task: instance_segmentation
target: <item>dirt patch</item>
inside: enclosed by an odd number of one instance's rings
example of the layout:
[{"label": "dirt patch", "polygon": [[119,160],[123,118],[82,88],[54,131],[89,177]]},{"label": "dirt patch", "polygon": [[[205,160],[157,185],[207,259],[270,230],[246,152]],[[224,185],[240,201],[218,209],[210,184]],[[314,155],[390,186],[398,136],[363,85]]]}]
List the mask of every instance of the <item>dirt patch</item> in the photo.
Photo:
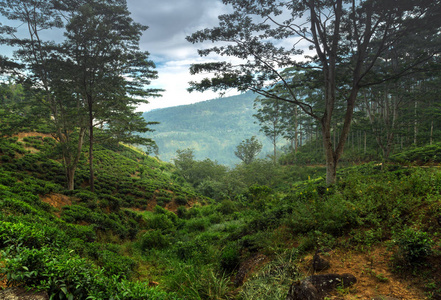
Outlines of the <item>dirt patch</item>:
[{"label": "dirt patch", "polygon": [[53,194],[46,195],[40,199],[42,201],[49,204],[54,207],[60,209],[64,206],[68,205],[72,205],[72,202],[70,198],[64,195],[55,193]]},{"label": "dirt patch", "polygon": [[157,204],[157,203],[156,199],[149,199],[147,205],[147,206],[145,210],[148,211],[153,211]]},{"label": "dirt patch", "polygon": [[137,172],[134,173],[136,174],[130,174],[130,177],[133,178],[139,179],[141,174],[141,173],[137,171]]},{"label": "dirt patch", "polygon": [[29,137],[33,137],[40,136],[44,138],[45,137],[53,138],[54,137],[50,134],[46,134],[37,132],[22,132],[15,135],[13,136],[18,137],[19,142],[20,141],[24,139],[22,138]]},{"label": "dirt patch", "polygon": [[[348,289],[338,291],[328,296],[328,299],[341,299],[345,300],[362,299],[371,299],[377,296],[387,296],[399,299],[414,300],[426,299],[424,293],[415,282],[408,279],[404,280],[392,272],[390,260],[392,253],[384,246],[378,246],[370,249],[364,252],[359,252],[340,249],[323,254],[323,257],[329,260],[331,265],[330,269],[315,273],[319,274],[335,273],[340,274],[348,273],[354,275],[357,279],[357,283]],[[308,276],[313,274],[312,265],[313,254],[311,254],[303,259],[300,266],[303,273]]]},{"label": "dirt patch", "polygon": [[[1,281],[0,282],[0,290],[6,288],[7,287],[6,283],[6,279],[5,279]],[[3,274],[0,274],[0,278],[2,275]]]},{"label": "dirt patch", "polygon": [[165,209],[167,209],[169,211],[176,213],[179,206],[175,201],[170,201],[172,202],[167,203],[165,207]]},{"label": "dirt patch", "polygon": [[[3,278],[4,275],[0,273],[0,290],[1,290],[7,287],[6,282],[7,284],[7,282],[6,278]],[[3,267],[4,267],[4,262],[0,261],[0,268]],[[1,256],[0,259],[1,261]]]}]

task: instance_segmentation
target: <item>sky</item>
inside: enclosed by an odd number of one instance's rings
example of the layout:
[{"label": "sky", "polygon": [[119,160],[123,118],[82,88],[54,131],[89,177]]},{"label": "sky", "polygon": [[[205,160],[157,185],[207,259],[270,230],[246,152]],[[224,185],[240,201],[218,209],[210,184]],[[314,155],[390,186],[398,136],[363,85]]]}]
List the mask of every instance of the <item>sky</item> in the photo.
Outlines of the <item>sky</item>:
[{"label": "sky", "polygon": [[162,97],[150,99],[150,103],[139,109],[143,111],[173,106],[190,104],[219,97],[217,93],[207,91],[203,93],[198,92],[188,93],[189,81],[195,81],[202,77],[191,76],[189,72],[190,65],[208,59],[199,57],[197,50],[203,48],[203,44],[191,44],[184,38],[198,30],[218,25],[218,16],[228,12],[228,7],[218,0],[127,0],[129,10],[132,14],[132,18],[137,22],[150,27],[144,33],[140,43],[141,50],[148,51],[151,59],[155,62],[159,78],[153,81],[150,87],[166,89]]}]

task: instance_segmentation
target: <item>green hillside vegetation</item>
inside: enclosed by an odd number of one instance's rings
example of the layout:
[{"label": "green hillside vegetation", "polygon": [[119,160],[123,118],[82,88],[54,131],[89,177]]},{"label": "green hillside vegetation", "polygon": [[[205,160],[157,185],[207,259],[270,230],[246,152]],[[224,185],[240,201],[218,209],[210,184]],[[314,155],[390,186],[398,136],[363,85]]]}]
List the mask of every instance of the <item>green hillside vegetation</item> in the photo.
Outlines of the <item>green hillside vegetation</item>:
[{"label": "green hillside vegetation", "polygon": [[47,135],[35,133],[28,137],[0,138],[0,220],[0,242],[3,260],[1,273],[5,276],[9,285],[21,285],[40,290],[46,290],[57,299],[129,299],[175,299],[174,295],[149,288],[148,283],[138,283],[129,280],[137,277],[139,263],[131,254],[134,240],[147,230],[154,227],[155,217],[145,218],[136,211],[146,210],[148,205],[162,207],[176,203],[183,205],[196,201],[204,203],[204,197],[196,195],[191,189],[176,185],[171,177],[172,166],[158,161],[136,150],[123,146],[101,146],[95,151],[96,173],[95,194],[87,189],[87,162],[84,155],[77,176],[78,186],[72,191],[64,190],[65,179],[55,141]]},{"label": "green hillside vegetation", "polygon": [[161,123],[153,127],[154,132],[142,135],[154,139],[158,146],[160,159],[164,161],[171,161],[175,156],[176,150],[189,148],[194,149],[196,158],[201,160],[207,158],[214,160],[222,164],[233,166],[241,161],[234,154],[237,145],[243,140],[252,136],[257,136],[264,146],[261,156],[263,158],[266,154],[271,153],[271,143],[263,134],[259,132],[260,128],[253,116],[256,112],[253,108],[254,99],[258,96],[249,92],[240,95],[210,100],[189,105],[173,107],[151,111],[142,114],[147,121],[156,121]]},{"label": "green hillside vegetation", "polygon": [[[258,160],[231,170],[212,162],[192,160],[183,169],[161,162],[129,147],[100,145],[95,152],[96,173],[96,192],[89,192],[87,184],[87,160],[82,158],[75,190],[65,191],[63,173],[53,138],[37,136],[0,138],[0,220],[1,273],[7,284],[46,291],[56,299],[284,299],[291,284],[310,274],[301,267],[306,257],[318,249],[326,248],[370,257],[379,246],[391,255],[389,266],[393,275],[375,272],[374,265],[364,270],[377,286],[387,285],[393,276],[405,281],[412,277],[412,285],[429,298],[441,292],[439,263],[441,259],[440,226],[437,221],[441,214],[441,171],[437,168],[410,167],[406,165],[369,163],[339,170],[339,183],[327,188],[323,179],[324,167],[273,166],[271,161]],[[356,288],[337,291],[341,297],[359,296],[364,299],[367,292]],[[429,145],[427,153],[432,153],[433,147]],[[254,263],[254,268],[243,267]]]}]

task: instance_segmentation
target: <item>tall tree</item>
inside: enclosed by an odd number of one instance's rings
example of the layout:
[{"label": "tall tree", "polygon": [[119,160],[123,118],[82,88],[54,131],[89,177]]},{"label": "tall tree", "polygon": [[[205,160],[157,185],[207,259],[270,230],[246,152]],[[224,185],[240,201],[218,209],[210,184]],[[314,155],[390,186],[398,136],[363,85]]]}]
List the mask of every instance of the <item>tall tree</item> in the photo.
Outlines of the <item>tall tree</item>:
[{"label": "tall tree", "polygon": [[[61,145],[66,173],[68,189],[74,189],[74,178],[87,131],[89,133],[91,187],[93,191],[93,160],[94,126],[100,126],[106,133],[107,139],[148,144],[153,142],[149,139],[138,137],[133,133],[148,131],[147,124],[135,110],[137,104],[148,101],[144,97],[155,95],[157,91],[145,88],[155,76],[154,65],[148,58],[148,53],[139,51],[139,39],[145,27],[134,22],[131,18],[125,0],[5,0],[0,3],[0,13],[10,20],[18,20],[27,26],[28,34],[24,37],[19,37],[13,27],[0,31],[9,34],[9,38],[3,38],[0,42],[20,48],[14,53],[26,70],[19,73],[34,91],[34,98],[50,112],[54,135]],[[54,29],[65,30],[65,40],[58,43],[42,39],[42,32]]]},{"label": "tall tree", "polygon": [[[8,27],[5,35],[1,41],[2,43],[16,48],[14,55],[22,69],[15,71],[19,80],[25,83],[30,92],[28,98],[34,100],[35,106],[46,108],[46,112],[39,110],[44,114],[48,112],[53,126],[54,138],[60,143],[66,175],[68,189],[73,189],[75,172],[79,161],[85,132],[83,113],[78,99],[72,92],[72,86],[58,76],[63,74],[63,64],[57,59],[61,46],[53,41],[42,39],[42,33],[52,30],[60,29],[64,26],[60,13],[55,9],[52,1],[44,0],[5,0],[0,3],[0,13],[10,20],[19,21],[26,26],[26,33],[18,33],[16,28]],[[56,91],[62,91],[61,94],[56,95]]]},{"label": "tall tree", "polygon": [[[190,91],[212,89],[216,91],[232,88],[240,90],[251,90],[268,98],[278,99],[298,105],[303,112],[316,119],[321,125],[323,143],[326,156],[327,175],[326,180],[328,185],[336,182],[336,169],[347,139],[359,90],[364,86],[373,85],[415,71],[417,67],[429,60],[440,51],[439,32],[441,19],[440,0],[400,0],[332,0],[328,1],[308,0],[285,1],[259,0],[223,0],[223,4],[232,5],[234,13],[219,16],[219,27],[199,31],[186,38],[193,43],[208,41],[219,43],[209,49],[198,50],[201,56],[215,54],[223,56],[236,57],[239,61],[212,62],[192,65],[190,69],[192,74],[207,72],[213,72],[214,76],[198,82],[192,82]],[[324,92],[322,110],[317,110],[309,104],[296,96],[292,73],[280,71],[293,66],[313,72],[320,81]],[[412,60],[400,60],[399,68],[395,70],[386,69],[372,77],[371,69],[398,45],[405,44],[409,36],[415,36],[416,32],[425,43],[414,44],[407,48],[413,52]],[[345,107],[338,138],[334,144],[332,137],[332,128],[334,113],[337,107]],[[296,61],[296,55],[302,54],[308,47],[311,51],[303,62]]]},{"label": "tall tree", "polygon": [[68,1],[64,2],[65,6],[59,7],[70,12],[71,16],[66,28],[66,40],[64,44],[69,61],[71,70],[68,74],[70,80],[75,83],[76,91],[80,97],[87,111],[88,117],[89,148],[90,184],[92,192],[94,188],[93,156],[94,134],[94,128],[99,125],[108,131],[113,132],[112,137],[126,140],[136,140],[138,144],[152,145],[152,140],[133,135],[137,132],[146,132],[148,129],[140,114],[133,112],[139,103],[148,103],[146,97],[157,96],[160,90],[145,88],[157,76],[154,63],[148,59],[149,53],[140,51],[139,42],[142,33],[147,27],[134,22],[131,17],[125,1],[115,0],[96,0],[94,1],[80,1],[80,6],[72,11]]},{"label": "tall tree", "polygon": [[266,137],[270,140],[273,146],[273,162],[275,165],[277,158],[277,144],[284,131],[282,120],[282,104],[280,100],[276,99],[263,99],[257,98],[255,101],[254,108],[257,109],[257,113],[253,115],[258,121],[261,128],[260,131],[264,133]]}]

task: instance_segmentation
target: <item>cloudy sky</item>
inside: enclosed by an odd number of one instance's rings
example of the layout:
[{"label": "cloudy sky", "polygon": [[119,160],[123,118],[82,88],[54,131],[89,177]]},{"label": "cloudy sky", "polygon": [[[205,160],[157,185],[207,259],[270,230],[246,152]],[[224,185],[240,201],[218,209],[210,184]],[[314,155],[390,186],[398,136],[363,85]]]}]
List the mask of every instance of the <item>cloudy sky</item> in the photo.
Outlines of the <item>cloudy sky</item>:
[{"label": "cloudy sky", "polygon": [[[150,103],[138,109],[144,111],[173,106],[189,104],[219,97],[217,93],[208,91],[203,93],[198,92],[188,93],[189,81],[197,81],[203,76],[190,76],[189,71],[190,64],[206,61],[206,57],[202,58],[198,56],[197,49],[211,46],[211,43],[194,45],[186,41],[186,36],[205,28],[211,28],[218,25],[218,16],[232,11],[231,7],[224,5],[221,0],[127,0],[129,10],[132,14],[132,18],[139,23],[149,26],[148,30],[144,32],[141,42],[141,50],[150,52],[150,58],[156,63],[159,79],[153,81],[151,87],[165,89],[162,97],[150,99]],[[62,32],[51,31],[49,39],[62,39]],[[0,23],[16,26],[20,23],[12,23],[0,16]],[[0,52],[5,55],[10,56],[11,49],[0,48]],[[226,96],[233,95],[234,91],[226,92]],[[24,26],[18,30],[25,30]]]},{"label": "cloudy sky", "polygon": [[154,81],[152,86],[162,88],[166,90],[161,98],[151,99],[147,107],[141,107],[142,111],[165,107],[188,104],[218,97],[218,95],[212,92],[198,93],[200,92],[187,93],[188,82],[198,78],[189,74],[189,68],[190,64],[203,61],[197,54],[197,48],[204,48],[202,44],[193,45],[186,41],[185,37],[200,29],[212,27],[218,24],[218,15],[228,12],[228,7],[218,0],[127,0],[129,9],[132,13],[132,18],[137,22],[147,25],[149,29],[145,32],[141,41],[141,49],[150,52],[152,60],[156,63],[159,79]]},{"label": "cloudy sky", "polygon": [[[139,23],[149,26],[148,30],[144,32],[141,42],[141,50],[149,52],[151,59],[156,63],[159,79],[153,81],[151,87],[165,89],[162,97],[150,99],[150,103],[138,109],[144,111],[160,108],[194,103],[219,97],[216,93],[210,92],[198,93],[200,92],[187,93],[188,82],[199,78],[189,74],[190,64],[204,61],[197,55],[197,50],[205,46],[198,44],[194,45],[186,41],[187,36],[201,29],[212,27],[218,24],[218,16],[228,12],[228,7],[222,4],[221,0],[127,0],[128,6],[134,20]],[[0,24],[14,26],[19,26],[19,32],[23,31],[26,35],[26,27],[20,26],[20,22],[11,22],[0,15]],[[62,39],[62,32],[52,30],[48,39]],[[0,54],[12,56],[12,49],[5,46],[0,46]]]}]

